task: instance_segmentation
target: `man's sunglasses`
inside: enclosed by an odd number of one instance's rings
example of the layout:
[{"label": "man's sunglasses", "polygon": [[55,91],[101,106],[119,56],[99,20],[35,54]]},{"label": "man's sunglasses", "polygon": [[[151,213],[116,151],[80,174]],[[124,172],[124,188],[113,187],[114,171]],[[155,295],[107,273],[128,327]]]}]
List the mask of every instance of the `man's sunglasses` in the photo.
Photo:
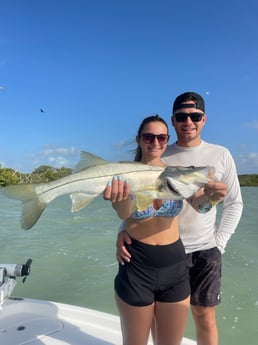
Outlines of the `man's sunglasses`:
[{"label": "man's sunglasses", "polygon": [[163,145],[167,143],[170,137],[168,134],[161,134],[157,135],[150,133],[144,133],[140,135],[142,136],[141,137],[146,144],[150,144],[154,142],[157,137],[157,139],[160,145]]},{"label": "man's sunglasses", "polygon": [[200,122],[205,114],[198,112],[189,113],[185,113],[181,112],[183,113],[178,113],[174,114],[174,116],[177,122],[184,122],[186,121],[189,116],[191,120],[193,122]]}]

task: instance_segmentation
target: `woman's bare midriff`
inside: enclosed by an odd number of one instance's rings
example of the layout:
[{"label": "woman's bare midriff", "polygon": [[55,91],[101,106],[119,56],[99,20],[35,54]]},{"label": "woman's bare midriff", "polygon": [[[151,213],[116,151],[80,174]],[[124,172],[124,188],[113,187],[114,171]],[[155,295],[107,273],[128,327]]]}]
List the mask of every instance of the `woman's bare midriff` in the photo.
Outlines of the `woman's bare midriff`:
[{"label": "woman's bare midriff", "polygon": [[178,217],[151,217],[146,219],[140,220],[136,220],[129,217],[126,221],[126,229],[129,235],[133,238],[144,243],[152,245],[165,245],[170,244],[175,242],[179,239],[178,224]]}]

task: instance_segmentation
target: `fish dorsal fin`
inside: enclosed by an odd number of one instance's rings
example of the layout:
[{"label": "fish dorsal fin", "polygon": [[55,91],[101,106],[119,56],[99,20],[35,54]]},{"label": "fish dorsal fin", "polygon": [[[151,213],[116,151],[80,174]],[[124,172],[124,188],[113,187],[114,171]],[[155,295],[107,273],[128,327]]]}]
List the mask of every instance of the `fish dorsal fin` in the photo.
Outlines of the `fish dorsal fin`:
[{"label": "fish dorsal fin", "polygon": [[84,170],[92,166],[103,165],[101,164],[106,164],[109,162],[91,153],[84,151],[83,150],[80,154],[80,160],[73,170],[73,173],[79,172]]}]

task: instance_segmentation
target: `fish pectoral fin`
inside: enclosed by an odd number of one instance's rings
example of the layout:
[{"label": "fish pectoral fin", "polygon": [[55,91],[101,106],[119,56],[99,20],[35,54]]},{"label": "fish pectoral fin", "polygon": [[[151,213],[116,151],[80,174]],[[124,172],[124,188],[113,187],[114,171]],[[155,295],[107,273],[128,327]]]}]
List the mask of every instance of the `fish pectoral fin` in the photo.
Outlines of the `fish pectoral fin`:
[{"label": "fish pectoral fin", "polygon": [[150,205],[152,204],[154,198],[147,194],[136,193],[135,195],[136,197],[135,205],[137,210],[141,211],[145,209]]},{"label": "fish pectoral fin", "polygon": [[71,212],[77,212],[79,211],[88,205],[96,196],[89,196],[88,194],[80,193],[73,193],[75,194],[70,194],[71,202],[72,200],[72,205]]}]

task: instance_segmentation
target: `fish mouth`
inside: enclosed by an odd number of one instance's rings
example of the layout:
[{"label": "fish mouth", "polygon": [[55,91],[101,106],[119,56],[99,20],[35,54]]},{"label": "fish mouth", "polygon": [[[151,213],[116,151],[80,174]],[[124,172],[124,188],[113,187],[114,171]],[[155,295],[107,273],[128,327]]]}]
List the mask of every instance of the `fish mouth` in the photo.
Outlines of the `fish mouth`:
[{"label": "fish mouth", "polygon": [[167,186],[170,191],[178,195],[180,195],[180,194],[169,182],[168,180],[167,182]]}]

